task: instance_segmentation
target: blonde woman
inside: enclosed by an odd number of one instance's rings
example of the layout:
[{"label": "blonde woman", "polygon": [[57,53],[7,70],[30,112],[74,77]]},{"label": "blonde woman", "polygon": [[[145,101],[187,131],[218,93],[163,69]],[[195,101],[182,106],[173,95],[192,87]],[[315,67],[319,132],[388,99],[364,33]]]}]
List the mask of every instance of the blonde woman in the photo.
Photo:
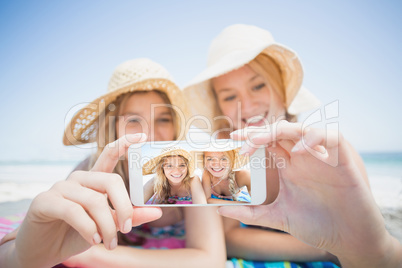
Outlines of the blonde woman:
[{"label": "blonde woman", "polygon": [[143,167],[143,174],[146,175],[156,173],[155,177],[148,181],[144,188],[144,203],[151,204],[206,204],[205,196],[202,187],[200,179],[194,173],[194,161],[189,153],[178,146],[162,148],[161,154],[145,163]]},{"label": "blonde woman", "polygon": [[[295,123],[297,114],[319,106],[319,101],[308,91],[302,87],[303,73],[302,67],[296,52],[276,42],[268,31],[254,26],[237,24],[227,27],[211,43],[207,69],[195,78],[185,90],[189,100],[198,100],[190,104],[195,114],[204,116],[211,121],[218,137],[251,141],[242,147],[241,153],[253,153],[256,146],[266,146],[266,156],[284,160],[287,166],[277,169],[274,159],[268,163],[275,163],[267,168],[267,206],[232,208],[228,207],[219,209],[222,214],[250,223],[268,226],[289,232],[296,237],[285,234],[254,229],[239,229],[237,224],[226,224],[226,239],[229,256],[263,260],[289,260],[300,261],[323,260],[337,261],[328,251],[337,256],[342,264],[349,267],[396,267],[402,264],[401,246],[385,229],[381,215],[371,195],[363,162],[358,154],[353,148],[339,133],[313,129],[303,129],[301,124]],[[244,237],[248,237],[248,243],[244,243]],[[370,252],[370,258],[364,252]],[[366,219],[362,225],[361,218]]]},{"label": "blonde woman", "polygon": [[[185,242],[177,245],[176,250],[151,250],[129,247],[124,245],[133,245],[130,233],[137,229],[131,226],[151,221],[161,216],[160,210],[155,208],[133,208],[128,195],[128,163],[126,155],[128,147],[132,144],[149,140],[171,140],[183,138],[185,131],[180,126],[180,118],[186,113],[184,109],[176,109],[182,98],[179,90],[166,70],[158,64],[146,59],[136,59],[124,63],[118,66],[110,80],[108,93],[98,98],[77,113],[65,130],[64,145],[70,145],[97,142],[99,152],[79,167],[89,171],[76,171],[65,181],[58,183],[48,191],[35,198],[17,235],[9,235],[4,239],[0,248],[0,267],[50,267],[61,262],[65,265],[73,267],[157,267],[170,266],[187,267],[224,266],[226,257],[221,222],[214,209],[206,208],[164,209],[162,218],[163,224],[170,224],[175,228],[175,223],[182,221],[185,232]],[[119,230],[126,235],[119,235],[115,230]]]},{"label": "blonde woman", "polygon": [[[302,87],[303,72],[300,61],[295,53],[286,47],[275,42],[271,34],[267,31],[254,26],[237,24],[227,27],[211,43],[207,68],[192,80],[184,90],[188,100],[197,100],[190,103],[193,113],[202,116],[212,124],[212,135],[222,138],[230,138],[230,132],[248,127],[268,129],[272,123],[286,121],[295,122],[299,113],[319,106],[319,101],[306,89]],[[229,256],[248,259],[274,261],[281,260],[303,261],[334,260],[333,256],[325,251],[310,246],[286,233],[252,228],[242,228],[239,222],[225,219],[226,241]],[[267,204],[273,203],[276,199],[280,190],[279,171],[276,167],[272,154],[267,147],[266,152],[267,159],[266,180]],[[202,120],[197,120],[201,128],[205,127]],[[365,172],[360,157],[357,163],[361,164],[362,172]],[[243,243],[246,235],[250,243]]]},{"label": "blonde woman", "polygon": [[247,160],[238,154],[239,148],[231,150],[214,150],[202,152],[196,152],[203,170],[202,179],[202,183],[207,200],[208,203],[215,204],[220,204],[237,202],[242,203],[250,203],[251,199],[250,192],[251,194],[250,173],[248,169],[239,169],[245,165]]}]

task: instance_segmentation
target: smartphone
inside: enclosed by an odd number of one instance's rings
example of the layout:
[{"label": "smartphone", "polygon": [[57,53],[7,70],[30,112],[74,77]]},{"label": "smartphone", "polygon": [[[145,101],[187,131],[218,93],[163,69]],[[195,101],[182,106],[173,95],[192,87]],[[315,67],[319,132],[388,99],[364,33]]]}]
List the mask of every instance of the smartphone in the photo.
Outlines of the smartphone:
[{"label": "smartphone", "polygon": [[218,140],[174,141],[149,142],[131,145],[128,150],[130,197],[134,206],[212,206],[235,205],[261,205],[266,199],[266,164],[265,148],[260,148],[251,156],[238,154],[243,142],[229,139],[222,139]]}]

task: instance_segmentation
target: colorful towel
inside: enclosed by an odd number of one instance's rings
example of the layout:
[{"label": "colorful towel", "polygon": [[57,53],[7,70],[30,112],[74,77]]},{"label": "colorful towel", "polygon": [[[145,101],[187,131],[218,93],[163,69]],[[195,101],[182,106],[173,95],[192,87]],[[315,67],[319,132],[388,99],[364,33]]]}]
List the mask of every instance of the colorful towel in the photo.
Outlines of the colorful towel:
[{"label": "colorful towel", "polygon": [[0,217],[0,240],[8,233],[9,233],[15,229],[20,225],[23,220],[25,216],[25,213],[20,213],[22,214],[18,214],[10,216],[4,217]]},{"label": "colorful towel", "polygon": [[240,259],[236,259],[234,258],[227,262],[226,268],[227,267],[231,267],[232,263],[233,264],[233,268],[339,268],[338,266],[330,262],[308,262],[302,263],[286,262],[288,261],[282,262],[270,262],[252,261],[248,261]]},{"label": "colorful towel", "polygon": [[125,239],[129,244],[133,245],[137,244],[139,248],[152,249],[170,249],[185,248],[185,225],[183,220],[175,224],[163,227],[150,227],[147,223],[137,227],[134,227],[130,233],[124,235]]},{"label": "colorful towel", "polygon": [[[185,237],[184,222],[180,222],[175,225],[161,228],[149,227],[146,224],[139,228],[133,228],[132,232],[128,235],[129,240],[133,241],[141,237],[145,238],[144,242],[139,247],[149,249],[164,249],[185,248]],[[226,262],[226,267],[241,268],[340,268],[337,266],[329,262],[310,262],[304,263],[282,262],[270,262],[252,261],[234,258]],[[25,217],[25,213],[4,217],[0,217],[0,240],[8,233],[12,231],[18,227]],[[59,268],[66,266],[60,265],[54,266]]]},{"label": "colorful towel", "polygon": [[[176,195],[174,196],[170,196],[167,201],[167,204],[192,204],[192,197],[191,195],[183,197],[179,197]],[[156,193],[145,203],[148,204],[158,204],[162,203],[157,199]]]}]

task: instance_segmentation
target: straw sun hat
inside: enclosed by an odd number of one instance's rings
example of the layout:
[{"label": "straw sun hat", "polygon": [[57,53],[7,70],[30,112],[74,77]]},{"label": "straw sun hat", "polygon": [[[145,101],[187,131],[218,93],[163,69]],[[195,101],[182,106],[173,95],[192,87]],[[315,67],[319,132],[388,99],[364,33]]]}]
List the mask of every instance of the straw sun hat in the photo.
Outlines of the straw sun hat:
[{"label": "straw sun hat", "polygon": [[[184,120],[188,117],[189,113],[184,97],[178,86],[174,82],[170,74],[160,65],[146,58],[140,58],[127,61],[119,65],[115,70],[110,79],[107,93],[99,97],[75,114],[65,130],[63,141],[64,145],[74,145],[95,142],[97,133],[99,126],[99,117],[103,116],[104,118],[106,109],[115,109],[115,105],[108,105],[115,101],[121,95],[129,92],[142,91],[151,91],[155,89],[165,92],[173,106],[180,106],[181,113],[176,113],[180,119]],[[181,125],[185,125],[185,123],[180,124],[180,120],[175,120],[175,125],[177,133],[182,133]]]},{"label": "straw sun hat", "polygon": [[207,152],[222,152],[233,151],[234,155],[234,159],[230,159],[232,171],[240,170],[243,167],[249,163],[249,156],[239,154],[240,147],[228,146],[224,148],[218,148],[214,146],[210,146],[201,150],[195,150],[191,152],[193,157],[194,158],[196,167],[202,170],[204,169],[204,153]]},{"label": "straw sun hat", "polygon": [[187,159],[189,164],[188,165],[188,170],[191,178],[192,177],[194,176],[194,160],[190,153],[184,149],[179,146],[173,146],[171,147],[167,147],[162,149],[159,155],[146,162],[142,167],[143,175],[147,175],[156,173],[156,167],[162,158],[168,156],[181,156]]},{"label": "straw sun hat", "polygon": [[280,44],[275,42],[270,32],[255,26],[239,24],[235,24],[226,28],[214,39],[210,45],[206,69],[198,75],[184,88],[184,92],[187,98],[191,100],[196,98],[197,102],[192,102],[192,113],[205,116],[212,122],[213,118],[220,115],[215,114],[217,104],[211,86],[211,79],[240,68],[251,61],[262,53],[267,55],[273,59],[278,65],[282,74],[283,84],[285,88],[286,107],[288,113],[294,115],[316,108],[320,106],[320,102],[315,96],[302,86],[303,75],[303,71],[301,63],[296,53],[290,49]]}]

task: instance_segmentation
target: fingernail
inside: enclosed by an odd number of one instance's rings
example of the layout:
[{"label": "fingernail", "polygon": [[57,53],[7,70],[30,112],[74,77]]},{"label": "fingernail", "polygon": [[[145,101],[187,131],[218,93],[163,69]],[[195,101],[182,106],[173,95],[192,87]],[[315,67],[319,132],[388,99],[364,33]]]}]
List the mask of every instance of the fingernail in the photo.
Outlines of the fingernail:
[{"label": "fingernail", "polygon": [[99,244],[101,242],[101,238],[99,234],[100,233],[95,233],[93,236],[93,240],[94,244]]},{"label": "fingernail", "polygon": [[300,151],[301,148],[302,150],[302,145],[301,141],[298,141],[295,145],[291,150],[291,152],[296,152]]},{"label": "fingernail", "polygon": [[115,236],[110,243],[109,249],[111,250],[116,248],[117,246],[117,239]]},{"label": "fingernail", "polygon": [[144,133],[136,133],[136,135],[138,138],[139,136],[141,140],[147,137],[148,136]]},{"label": "fingernail", "polygon": [[233,137],[233,135],[240,135],[241,134],[241,130],[240,129],[235,131],[234,131],[229,134],[232,139]]},{"label": "fingernail", "polygon": [[130,232],[132,228],[132,219],[129,219],[125,221],[123,228],[123,232],[126,233]]},{"label": "fingernail", "polygon": [[219,207],[216,211],[217,214],[220,215],[221,215],[219,211]]}]

